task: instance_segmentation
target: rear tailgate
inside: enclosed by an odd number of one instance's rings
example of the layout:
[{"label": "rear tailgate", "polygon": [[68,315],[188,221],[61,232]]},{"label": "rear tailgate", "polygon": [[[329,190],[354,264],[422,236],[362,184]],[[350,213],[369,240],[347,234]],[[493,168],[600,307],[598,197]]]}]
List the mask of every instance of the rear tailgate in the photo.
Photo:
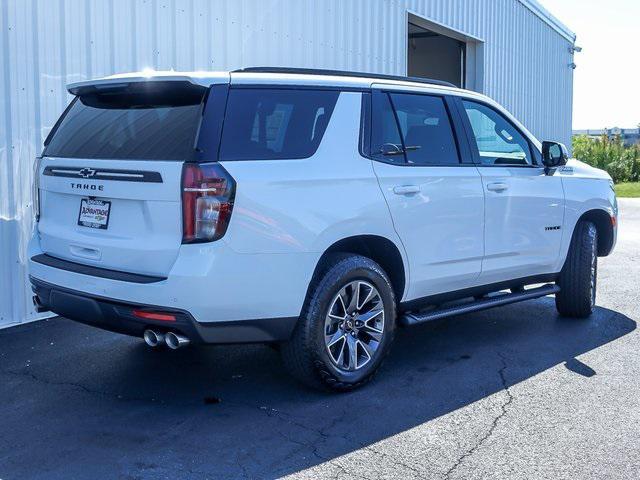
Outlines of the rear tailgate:
[{"label": "rear tailgate", "polygon": [[[180,193],[181,174],[183,162],[163,161],[90,160],[46,157],[41,161],[40,194],[40,220],[38,228],[43,252],[58,258],[109,269],[159,276],[167,275],[176,259],[182,238],[182,219]],[[96,213],[86,209],[97,203],[98,210],[109,210],[106,221],[90,222],[91,216],[96,219]],[[81,207],[85,208],[85,214],[81,217]],[[93,175],[87,179],[79,175]]]},{"label": "rear tailgate", "polygon": [[42,251],[53,257],[107,269],[157,276],[167,276],[177,257],[182,241],[181,175],[185,161],[194,159],[197,133],[200,126],[207,88],[184,81],[88,84],[72,90],[77,96],[56,126],[46,144],[39,170],[40,214],[38,227]]}]

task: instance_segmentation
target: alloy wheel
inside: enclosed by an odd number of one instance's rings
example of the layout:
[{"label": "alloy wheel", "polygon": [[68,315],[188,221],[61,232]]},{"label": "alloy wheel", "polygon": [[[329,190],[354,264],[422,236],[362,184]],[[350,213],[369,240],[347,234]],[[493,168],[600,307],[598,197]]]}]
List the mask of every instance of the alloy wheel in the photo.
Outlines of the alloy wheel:
[{"label": "alloy wheel", "polygon": [[351,372],[361,369],[371,361],[381,344],[384,336],[384,303],[378,290],[369,282],[357,280],[350,282],[340,289],[331,302],[325,321],[324,335],[326,347],[330,358],[334,365],[341,370]]}]

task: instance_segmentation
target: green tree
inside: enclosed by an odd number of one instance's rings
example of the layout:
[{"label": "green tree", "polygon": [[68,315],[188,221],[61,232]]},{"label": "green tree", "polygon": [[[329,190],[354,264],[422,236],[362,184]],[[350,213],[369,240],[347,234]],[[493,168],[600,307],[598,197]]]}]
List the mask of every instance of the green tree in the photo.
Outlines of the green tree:
[{"label": "green tree", "polygon": [[605,133],[598,138],[592,138],[585,135],[573,136],[573,152],[575,158],[595,167],[606,170],[611,176],[616,183],[621,182],[635,182],[640,181],[640,145],[634,145],[626,148],[620,135],[610,136],[606,129]]}]

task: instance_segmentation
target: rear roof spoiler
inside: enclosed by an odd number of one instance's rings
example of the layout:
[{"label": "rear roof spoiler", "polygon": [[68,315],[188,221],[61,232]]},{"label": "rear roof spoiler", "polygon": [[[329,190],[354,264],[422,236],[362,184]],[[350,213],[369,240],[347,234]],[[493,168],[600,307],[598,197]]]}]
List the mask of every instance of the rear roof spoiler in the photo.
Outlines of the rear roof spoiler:
[{"label": "rear roof spoiler", "polygon": [[172,72],[158,72],[154,71],[149,73],[141,72],[126,74],[116,75],[103,78],[72,83],[67,85],[67,90],[74,95],[80,95],[91,92],[102,91],[124,88],[133,83],[156,82],[182,82],[190,83],[196,86],[208,87],[214,84],[220,84],[229,83],[230,77],[229,72],[196,72],[188,75]]}]

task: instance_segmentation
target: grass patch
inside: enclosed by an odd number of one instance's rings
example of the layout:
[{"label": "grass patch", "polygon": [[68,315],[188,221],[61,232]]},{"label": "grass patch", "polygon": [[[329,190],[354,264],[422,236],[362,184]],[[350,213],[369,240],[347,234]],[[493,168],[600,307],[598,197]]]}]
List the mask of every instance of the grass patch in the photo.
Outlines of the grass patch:
[{"label": "grass patch", "polygon": [[618,197],[635,198],[640,198],[640,182],[630,182],[628,183],[619,183],[615,185],[615,190]]}]

